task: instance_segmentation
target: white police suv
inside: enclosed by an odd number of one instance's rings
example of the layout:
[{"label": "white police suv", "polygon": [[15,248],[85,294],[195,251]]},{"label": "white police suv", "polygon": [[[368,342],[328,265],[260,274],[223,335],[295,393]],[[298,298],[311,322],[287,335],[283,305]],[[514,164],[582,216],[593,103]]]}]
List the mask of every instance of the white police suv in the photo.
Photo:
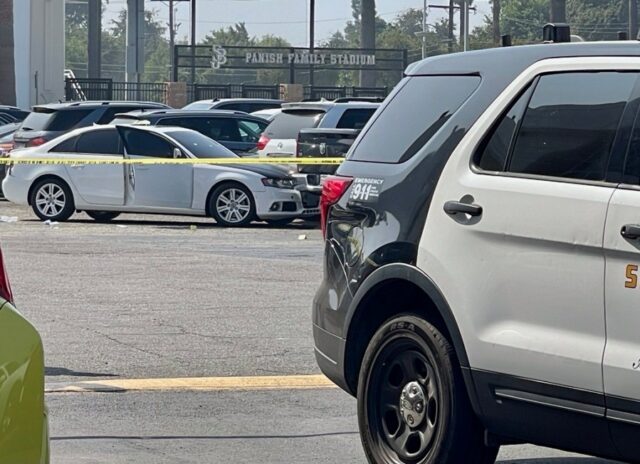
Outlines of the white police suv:
[{"label": "white police suv", "polygon": [[496,49],[431,58],[414,65],[361,134],[336,174],[325,181],[321,205],[325,237],[324,278],[314,300],[313,325],[317,361],[325,374],[357,398],[361,438],[371,463],[493,463],[501,444],[532,443],[631,462],[640,462],[640,79],[640,42],[628,42],[539,45]]}]

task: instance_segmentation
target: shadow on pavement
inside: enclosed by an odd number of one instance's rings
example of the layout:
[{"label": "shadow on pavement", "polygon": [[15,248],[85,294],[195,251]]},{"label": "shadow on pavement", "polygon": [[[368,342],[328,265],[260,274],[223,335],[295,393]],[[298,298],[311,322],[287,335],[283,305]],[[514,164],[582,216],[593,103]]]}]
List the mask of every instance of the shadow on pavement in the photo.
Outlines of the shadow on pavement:
[{"label": "shadow on pavement", "polygon": [[232,435],[222,436],[213,435],[209,436],[205,435],[188,436],[158,435],[145,436],[109,435],[66,436],[58,437],[50,437],[51,441],[99,440],[236,440],[259,439],[284,439],[311,438],[335,436],[348,435],[358,435],[358,432],[331,432],[327,433],[290,435]]},{"label": "shadow on pavement", "polygon": [[504,460],[497,460],[495,464],[614,464],[614,461],[609,461],[596,458],[571,458],[559,457],[557,458],[542,458],[526,459]]},{"label": "shadow on pavement", "polygon": [[[199,228],[205,229],[224,228],[214,222],[202,218],[198,218],[194,221],[178,221],[130,219],[119,219],[104,223],[99,223],[91,219],[71,219],[61,224],[84,224],[100,226],[115,226],[119,225],[128,226],[155,226],[161,229],[188,229],[193,225]],[[238,229],[261,229],[284,230],[305,230],[316,229],[320,227],[319,222],[311,221],[298,221],[287,225],[281,226],[264,223],[252,223],[246,226],[236,228]],[[21,222],[43,222],[36,218],[34,219],[25,219]],[[234,226],[228,229],[236,229]]]},{"label": "shadow on pavement", "polygon": [[100,373],[86,372],[74,371],[66,368],[58,367],[54,367],[47,366],[45,369],[45,376],[66,376],[89,377],[118,377],[114,374]]}]

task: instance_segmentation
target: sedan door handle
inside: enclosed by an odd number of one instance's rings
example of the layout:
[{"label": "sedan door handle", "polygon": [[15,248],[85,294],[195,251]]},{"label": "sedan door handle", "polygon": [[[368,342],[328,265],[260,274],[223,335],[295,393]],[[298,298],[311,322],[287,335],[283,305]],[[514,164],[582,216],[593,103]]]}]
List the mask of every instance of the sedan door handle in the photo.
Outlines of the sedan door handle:
[{"label": "sedan door handle", "polygon": [[640,225],[631,224],[627,224],[622,227],[620,231],[621,236],[627,239],[632,240],[636,240],[640,238]]},{"label": "sedan door handle", "polygon": [[81,164],[73,164],[72,166],[71,164],[71,168],[78,169],[82,169],[87,165]]},{"label": "sedan door handle", "polygon": [[447,201],[444,205],[444,212],[450,215],[454,215],[460,213],[467,214],[471,216],[478,216],[482,215],[483,209],[480,205],[464,203],[459,201]]}]

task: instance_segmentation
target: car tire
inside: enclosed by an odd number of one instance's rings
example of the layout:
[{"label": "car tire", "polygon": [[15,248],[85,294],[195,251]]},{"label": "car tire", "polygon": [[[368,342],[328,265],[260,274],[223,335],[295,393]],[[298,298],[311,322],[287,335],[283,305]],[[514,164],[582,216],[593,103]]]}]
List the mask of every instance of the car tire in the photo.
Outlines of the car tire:
[{"label": "car tire", "polygon": [[484,445],[484,429],[473,412],[454,350],[448,340],[433,325],[415,316],[403,315],[386,322],[373,336],[365,353],[360,372],[357,395],[359,428],[362,442],[368,461],[375,464],[392,463],[433,464],[490,464],[495,462],[499,448]]},{"label": "car tire", "polygon": [[46,178],[38,182],[31,191],[30,202],[33,210],[37,217],[44,221],[48,220],[60,222],[65,221],[71,217],[75,210],[74,201],[71,191],[67,184],[60,179],[54,178]]},{"label": "car tire", "polygon": [[215,188],[210,197],[208,208],[210,214],[215,220],[217,224],[227,227],[238,227],[248,225],[255,217],[255,202],[251,193],[248,188],[238,183],[225,183]]},{"label": "car tire", "polygon": [[85,211],[86,214],[97,222],[100,223],[104,223],[109,222],[118,217],[121,213],[117,212],[103,211]]}]

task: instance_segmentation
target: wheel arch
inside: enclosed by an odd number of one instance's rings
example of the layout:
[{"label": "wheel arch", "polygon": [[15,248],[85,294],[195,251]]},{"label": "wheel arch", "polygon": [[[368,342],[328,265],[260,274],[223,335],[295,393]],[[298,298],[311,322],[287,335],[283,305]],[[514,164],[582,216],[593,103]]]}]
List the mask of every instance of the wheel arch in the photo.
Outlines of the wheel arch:
[{"label": "wheel arch", "polygon": [[32,181],[28,191],[27,197],[27,201],[30,207],[31,205],[32,207],[31,200],[35,187],[41,182],[48,179],[60,181],[60,182],[64,183],[71,193],[71,195],[74,207],[76,202],[74,191],[71,184],[65,179],[61,176],[56,174],[49,173],[45,173],[38,176]]},{"label": "wheel arch", "polygon": [[446,336],[454,348],[458,364],[462,372],[469,398],[476,414],[480,416],[481,412],[471,374],[466,348],[457,323],[449,305],[436,284],[423,272],[414,266],[401,263],[396,263],[383,266],[371,274],[363,283],[355,294],[345,320],[346,343],[344,361],[344,372],[347,385],[353,394],[357,391],[359,370],[368,344],[373,335],[384,322],[401,314],[413,314],[428,321]]}]

